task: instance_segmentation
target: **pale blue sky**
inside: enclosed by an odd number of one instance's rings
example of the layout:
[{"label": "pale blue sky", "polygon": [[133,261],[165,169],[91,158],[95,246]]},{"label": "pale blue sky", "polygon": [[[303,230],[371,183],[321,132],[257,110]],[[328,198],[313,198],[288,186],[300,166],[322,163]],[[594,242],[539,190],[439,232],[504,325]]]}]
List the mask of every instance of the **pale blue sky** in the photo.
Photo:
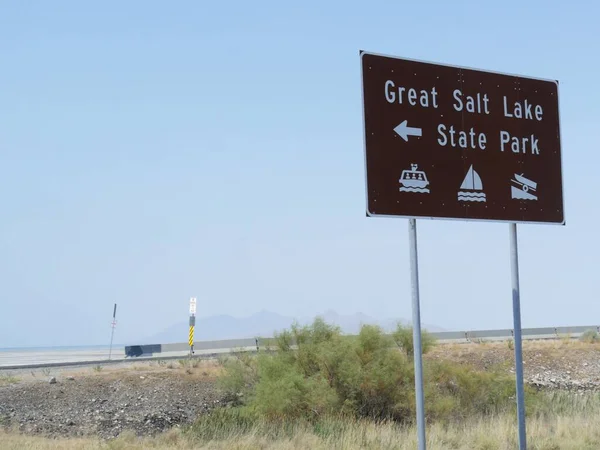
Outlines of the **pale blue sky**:
[{"label": "pale blue sky", "polygon": [[[113,302],[119,303],[117,340],[151,334],[187,318],[189,296],[197,296],[199,316],[218,314],[247,315],[265,308],[285,315],[313,315],[332,308],[341,313],[363,312],[378,317],[411,317],[407,221],[403,219],[366,219],[359,50],[559,80],[567,226],[520,226],[523,327],[600,324],[598,288],[598,163],[597,129],[600,119],[598,2],[509,1],[341,2],[221,1],[114,1],[37,1],[1,2],[0,15],[0,346],[106,342]],[[419,242],[423,321],[451,329],[503,328],[512,326],[508,224],[419,221]]]}]

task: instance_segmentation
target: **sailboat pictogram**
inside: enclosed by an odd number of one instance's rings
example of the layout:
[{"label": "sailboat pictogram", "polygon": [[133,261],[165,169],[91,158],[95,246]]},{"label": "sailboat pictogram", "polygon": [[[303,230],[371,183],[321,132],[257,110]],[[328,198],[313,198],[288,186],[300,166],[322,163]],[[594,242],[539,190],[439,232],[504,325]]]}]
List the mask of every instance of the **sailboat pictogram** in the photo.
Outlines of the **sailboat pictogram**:
[{"label": "sailboat pictogram", "polygon": [[473,165],[471,165],[462,183],[458,192],[458,201],[481,202],[486,202],[486,195],[483,191],[483,186],[482,181],[478,173],[473,169]]}]

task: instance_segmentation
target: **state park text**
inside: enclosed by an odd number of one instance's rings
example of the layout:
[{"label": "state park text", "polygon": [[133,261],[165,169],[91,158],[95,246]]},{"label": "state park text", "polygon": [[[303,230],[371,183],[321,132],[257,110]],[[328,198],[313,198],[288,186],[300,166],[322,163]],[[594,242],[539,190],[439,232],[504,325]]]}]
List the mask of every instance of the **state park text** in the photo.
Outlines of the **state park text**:
[{"label": "state park text", "polygon": [[[503,118],[525,121],[542,122],[544,117],[544,110],[541,104],[532,104],[526,99],[516,99],[506,95],[502,95],[502,105],[493,105],[487,93],[483,92],[478,92],[473,95],[464,95],[460,88],[452,91],[451,101],[453,109],[457,112],[470,114],[489,115],[496,108],[502,108]],[[407,105],[411,107],[430,108],[437,109],[442,101],[447,99],[441,99],[435,87],[428,90],[402,86],[398,86],[391,80],[386,80],[384,88],[385,100],[391,104]],[[437,141],[440,146],[457,148],[486,150],[491,144],[486,134],[472,127],[467,131],[455,129],[453,125],[438,123],[437,128]],[[543,148],[534,133],[528,133],[523,136],[515,136],[504,130],[499,130],[496,143],[497,149],[502,152],[510,152],[518,154],[525,153],[539,155]],[[420,124],[410,124],[415,127]]]}]

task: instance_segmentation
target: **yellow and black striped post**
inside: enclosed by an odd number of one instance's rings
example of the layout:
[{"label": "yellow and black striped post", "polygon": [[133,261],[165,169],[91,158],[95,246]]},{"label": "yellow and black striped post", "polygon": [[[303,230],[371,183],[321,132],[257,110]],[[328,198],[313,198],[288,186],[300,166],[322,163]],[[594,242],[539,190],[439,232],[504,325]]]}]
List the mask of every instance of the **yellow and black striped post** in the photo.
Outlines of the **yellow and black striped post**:
[{"label": "yellow and black striped post", "polygon": [[189,335],[188,340],[190,348],[190,357],[194,352],[193,348],[194,340],[195,316],[196,312],[196,306],[197,300],[193,296],[190,300],[190,308],[189,313],[190,311],[189,326]]},{"label": "yellow and black striped post", "polygon": [[195,316],[191,314],[190,318],[189,327],[189,336],[188,340],[191,354],[195,353],[194,352],[193,348],[194,342],[194,336],[195,320]]}]

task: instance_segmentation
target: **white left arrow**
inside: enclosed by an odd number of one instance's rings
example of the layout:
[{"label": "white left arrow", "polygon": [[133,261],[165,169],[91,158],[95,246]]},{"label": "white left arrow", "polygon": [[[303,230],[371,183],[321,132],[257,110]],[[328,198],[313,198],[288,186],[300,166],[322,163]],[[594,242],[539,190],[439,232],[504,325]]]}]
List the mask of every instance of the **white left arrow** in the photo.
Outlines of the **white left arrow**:
[{"label": "white left arrow", "polygon": [[393,129],[395,132],[406,141],[408,141],[408,136],[422,136],[422,128],[410,127],[407,124],[407,120],[405,120]]}]

